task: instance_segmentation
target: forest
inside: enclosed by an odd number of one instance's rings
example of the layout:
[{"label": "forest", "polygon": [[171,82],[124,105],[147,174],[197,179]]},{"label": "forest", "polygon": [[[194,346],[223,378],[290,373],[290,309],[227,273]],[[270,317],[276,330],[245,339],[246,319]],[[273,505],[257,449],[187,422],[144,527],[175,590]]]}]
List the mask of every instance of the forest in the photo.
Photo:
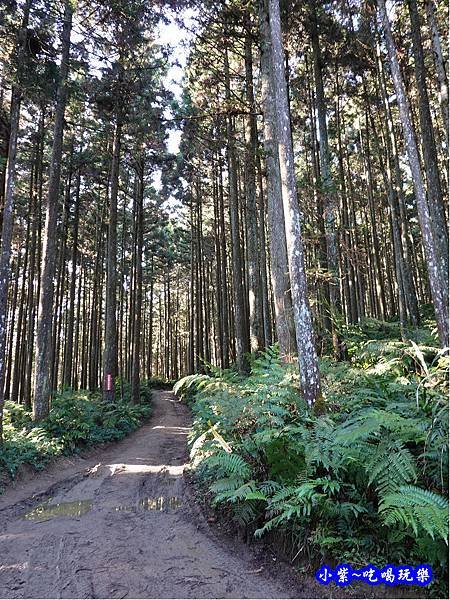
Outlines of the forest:
[{"label": "forest", "polygon": [[[341,597],[373,597],[366,565],[378,570],[381,586],[398,585],[407,597],[448,597],[448,546],[449,188],[448,5],[442,0],[89,0],[0,0],[0,521],[0,597],[321,597],[329,593],[325,564]],[[58,577],[38,580],[43,563],[35,551],[22,569],[23,540],[8,545],[8,536],[17,531],[53,548]],[[119,551],[119,535],[105,530],[112,513],[127,542],[128,559],[117,569],[117,583],[95,578]],[[201,518],[205,529],[239,539],[242,549],[234,553],[200,537],[193,551],[194,521]],[[177,552],[198,559],[198,573],[171,582],[158,561],[169,560],[184,574]],[[63,560],[70,518],[77,529],[78,569]],[[82,552],[96,535],[110,541],[99,549],[93,567]],[[217,551],[229,572],[222,588],[212,575]],[[162,549],[160,558],[144,557],[153,534]],[[34,530],[36,514],[49,521],[48,529]],[[133,539],[127,518],[135,519],[140,533]],[[179,537],[172,542],[168,531],[180,528]],[[351,577],[337,575],[350,565]],[[284,564],[279,574],[269,562]],[[251,573],[244,582],[236,572]]]}]

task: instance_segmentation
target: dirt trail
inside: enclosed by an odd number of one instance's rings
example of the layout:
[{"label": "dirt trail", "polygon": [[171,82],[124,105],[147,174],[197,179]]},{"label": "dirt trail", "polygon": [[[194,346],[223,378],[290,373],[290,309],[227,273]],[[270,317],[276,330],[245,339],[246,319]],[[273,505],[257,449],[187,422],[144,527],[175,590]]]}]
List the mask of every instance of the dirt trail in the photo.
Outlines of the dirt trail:
[{"label": "dirt trail", "polygon": [[183,474],[187,458],[186,438],[189,428],[188,410],[169,392],[158,391],[153,394],[154,411],[151,421],[120,443],[92,454],[88,460],[74,459],[71,464],[66,461],[60,474],[44,473],[7,491],[0,498],[0,598],[286,598],[303,596],[298,589],[295,593],[282,576],[275,579],[259,568],[261,563],[247,546],[239,544],[233,546],[219,538],[193,505]]}]

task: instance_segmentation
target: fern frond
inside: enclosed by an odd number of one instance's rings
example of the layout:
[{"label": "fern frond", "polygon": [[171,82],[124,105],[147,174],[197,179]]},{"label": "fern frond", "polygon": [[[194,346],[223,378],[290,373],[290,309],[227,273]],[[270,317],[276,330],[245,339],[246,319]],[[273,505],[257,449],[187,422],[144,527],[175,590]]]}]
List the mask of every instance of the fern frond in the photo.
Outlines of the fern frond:
[{"label": "fern frond", "polygon": [[413,486],[401,486],[397,492],[386,495],[382,499],[379,507],[379,511],[386,525],[401,524],[408,528],[412,529],[416,536],[422,527],[434,540],[435,536],[448,541],[448,519],[449,507],[447,499],[433,492]]},{"label": "fern frond", "polygon": [[257,514],[254,507],[252,503],[248,502],[244,503],[241,503],[234,506],[234,518],[240,526],[244,527],[254,520]]},{"label": "fern frond", "polygon": [[210,379],[209,375],[197,374],[193,374],[185,377],[176,382],[173,388],[174,393],[177,395],[185,393],[186,391],[195,386],[198,386],[200,383],[209,381]]},{"label": "fern frond", "polygon": [[416,480],[416,472],[414,459],[410,452],[399,443],[388,438],[378,445],[376,449],[371,455],[367,453],[367,461],[365,465],[365,470],[368,476],[368,485],[375,483],[379,492],[383,494],[394,491],[401,486]]},{"label": "fern frond", "polygon": [[209,488],[211,492],[215,494],[228,493],[234,492],[237,489],[243,485],[243,479],[238,476],[230,476],[232,477],[227,477],[216,480]]},{"label": "fern frond", "polygon": [[214,499],[214,503],[217,504],[227,501],[233,504],[239,501],[245,500],[246,496],[251,493],[255,490],[255,482],[244,482],[240,480],[240,485],[236,488],[232,490],[227,490],[220,493],[216,495]]},{"label": "fern frond", "polygon": [[243,458],[236,454],[232,453],[228,453],[222,450],[207,458],[204,461],[209,468],[215,468],[220,472],[228,476],[234,475],[244,480],[250,478],[251,474],[251,469],[248,463]]},{"label": "fern frond", "polygon": [[271,496],[282,487],[281,486],[280,484],[274,481],[268,480],[269,481],[265,481],[261,484],[260,484],[259,488],[262,494],[266,496]]}]

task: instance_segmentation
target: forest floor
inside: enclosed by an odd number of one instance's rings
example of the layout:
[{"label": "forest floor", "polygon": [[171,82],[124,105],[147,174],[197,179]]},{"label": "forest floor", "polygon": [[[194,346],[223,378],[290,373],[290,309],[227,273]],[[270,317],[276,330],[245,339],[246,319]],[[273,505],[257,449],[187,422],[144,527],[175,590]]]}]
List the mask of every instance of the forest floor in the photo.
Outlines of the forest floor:
[{"label": "forest floor", "polygon": [[117,444],[91,451],[83,457],[59,459],[48,469],[25,480],[23,476],[0,497],[0,598],[255,598],[330,597],[331,590],[324,590],[310,577],[297,584],[288,567],[277,562],[262,548],[252,548],[222,535],[215,524],[211,524],[197,506],[183,474],[188,461],[186,440],[190,424],[189,410],[170,392],[156,390],[153,394],[153,414],[150,422]]}]

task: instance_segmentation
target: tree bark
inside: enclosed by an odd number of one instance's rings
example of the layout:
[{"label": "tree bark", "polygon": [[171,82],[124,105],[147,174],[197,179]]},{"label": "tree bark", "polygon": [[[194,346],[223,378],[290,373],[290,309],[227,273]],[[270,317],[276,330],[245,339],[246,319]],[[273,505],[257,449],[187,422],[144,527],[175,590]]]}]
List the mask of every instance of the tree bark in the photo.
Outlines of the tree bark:
[{"label": "tree bark", "polygon": [[[236,357],[237,367],[240,373],[246,373],[248,369],[246,354],[249,350],[249,339],[246,325],[244,291],[242,275],[242,264],[239,207],[237,172],[233,120],[231,112],[227,116],[227,142],[229,187],[229,202],[232,248],[232,267],[235,336],[236,344]],[[228,51],[225,49],[225,80],[227,101],[231,103],[231,96]]]},{"label": "tree bark", "polygon": [[118,356],[116,311],[117,297],[117,210],[121,140],[122,124],[120,118],[116,114],[111,172],[111,179],[109,199],[109,212],[107,258],[106,306],[105,321],[105,335],[103,361],[103,396],[106,401],[115,401],[115,380],[117,373]]},{"label": "tree bark", "polygon": [[385,0],[377,0],[386,42],[393,81],[398,103],[408,159],[412,175],[417,205],[418,217],[426,260],[431,291],[435,312],[440,341],[444,348],[448,345],[448,292],[445,282],[442,277],[442,270],[438,254],[436,250],[433,235],[433,227],[427,202],[424,184],[420,167],[420,161],[414,134],[410,111],[390,24],[386,10]]},{"label": "tree bark", "polygon": [[221,259],[220,267],[222,284],[221,291],[222,301],[221,299],[223,329],[222,350],[224,361],[223,367],[228,369],[230,364],[229,349],[230,344],[229,341],[230,336],[229,315],[228,286],[227,271],[227,246],[226,241],[225,218],[224,197],[222,163],[221,156],[219,152],[218,164],[219,180],[218,203],[220,231]]},{"label": "tree bark", "polygon": [[[3,440],[3,414],[5,381],[6,329],[7,303],[10,273],[11,245],[14,221],[13,216],[13,208],[15,189],[16,175],[17,142],[18,136],[22,93],[19,85],[21,81],[17,81],[12,90],[11,101],[9,136],[6,172],[5,192],[2,219],[1,249],[0,262],[0,445]],[[26,0],[18,41],[18,67],[20,70],[26,49],[26,36],[32,0]]]},{"label": "tree bark", "polygon": [[316,0],[310,0],[311,34],[313,57],[316,109],[319,133],[319,147],[321,178],[321,184],[319,192],[323,198],[323,211],[325,231],[327,266],[330,274],[329,289],[331,331],[334,354],[337,359],[342,358],[342,344],[336,326],[336,316],[341,312],[341,303],[339,281],[339,260],[337,238],[337,195],[331,172],[329,143],[328,142],[328,131],[326,119],[326,108],[322,70],[322,60],[317,25]]},{"label": "tree bark", "polygon": [[[420,320],[417,297],[410,258],[407,224],[405,215],[402,216],[404,205],[401,176],[396,149],[396,142],[390,109],[387,96],[379,45],[378,43],[376,49],[377,62],[378,88],[383,102],[384,112],[383,127],[385,131],[385,138],[387,174],[385,168],[381,169],[386,186],[391,213],[391,217],[394,221],[393,234],[394,243],[398,245],[400,267],[402,278],[402,289],[404,293],[410,320],[413,326],[418,327]],[[398,222],[400,238],[399,245],[396,240],[396,226]],[[371,117],[372,125],[375,136],[375,127],[372,114]],[[381,160],[381,150],[376,150]],[[373,137],[377,144],[377,136]],[[395,187],[395,181],[397,181],[397,191]]]},{"label": "tree bark", "polygon": [[72,376],[73,364],[74,325],[75,315],[75,302],[78,256],[79,211],[80,205],[80,180],[81,178],[80,167],[78,167],[76,183],[75,201],[73,217],[73,230],[72,253],[71,268],[72,268],[70,285],[68,323],[66,337],[66,349],[64,365],[63,384],[70,388],[73,384]]},{"label": "tree bark", "polygon": [[247,228],[248,250],[248,280],[250,347],[252,352],[260,350],[264,347],[264,334],[262,318],[262,293],[260,271],[260,258],[258,244],[257,209],[256,204],[256,163],[257,141],[257,127],[253,86],[253,73],[251,27],[250,17],[247,21],[248,31],[245,38],[245,89],[248,114],[245,119],[245,135],[246,141],[245,164],[245,179]]},{"label": "tree bark", "polygon": [[419,102],[418,106],[419,110],[421,141],[427,184],[427,196],[430,214],[433,225],[433,233],[435,240],[435,245],[438,256],[444,284],[448,289],[448,281],[449,265],[448,252],[449,248],[447,227],[443,203],[443,195],[438,164],[438,159],[429,102],[422,40],[420,30],[420,20],[417,5],[417,0],[407,0],[410,14],[415,77]]},{"label": "tree bark", "polygon": [[143,278],[142,267],[143,237],[143,208],[144,186],[144,158],[139,159],[138,170],[138,187],[136,196],[137,204],[136,210],[137,228],[136,251],[136,275],[135,279],[136,285],[136,294],[134,310],[134,335],[133,346],[132,379],[131,393],[132,401],[137,405],[140,401],[140,368],[141,336],[142,291],[142,282]]},{"label": "tree bark", "polygon": [[442,52],[440,38],[435,16],[435,7],[434,0],[424,0],[428,24],[431,36],[432,46],[437,78],[439,87],[439,98],[445,133],[447,152],[449,148],[449,108],[448,85],[448,79]]},{"label": "tree bark", "polygon": [[54,293],[54,280],[57,260],[56,243],[56,231],[59,199],[64,119],[67,96],[67,82],[69,70],[70,39],[72,24],[73,9],[70,2],[65,2],[64,21],[62,36],[62,51],[60,73],[60,80],[58,86],[52,152],[43,241],[43,249],[41,273],[41,288],[39,304],[36,343],[36,367],[33,409],[33,421],[38,421],[48,416],[51,391],[52,327],[53,321]]},{"label": "tree bark", "polygon": [[261,98],[264,115],[264,151],[266,168],[268,225],[272,286],[274,297],[275,327],[282,360],[288,362],[292,361],[297,349],[289,276],[289,271],[284,220],[284,212],[281,185],[276,130],[276,113],[274,103],[274,93],[272,77],[270,26],[267,8],[267,0],[260,0],[259,7],[259,22],[261,42]]},{"label": "tree bark", "polygon": [[297,198],[296,182],[287,89],[281,28],[279,0],[269,0],[269,12],[272,48],[272,61],[274,92],[277,121],[277,136],[286,237],[295,325],[299,359],[300,378],[302,391],[305,400],[310,407],[321,397],[320,379],[318,361],[315,346],[311,315],[307,292],[307,285],[299,206]]}]

